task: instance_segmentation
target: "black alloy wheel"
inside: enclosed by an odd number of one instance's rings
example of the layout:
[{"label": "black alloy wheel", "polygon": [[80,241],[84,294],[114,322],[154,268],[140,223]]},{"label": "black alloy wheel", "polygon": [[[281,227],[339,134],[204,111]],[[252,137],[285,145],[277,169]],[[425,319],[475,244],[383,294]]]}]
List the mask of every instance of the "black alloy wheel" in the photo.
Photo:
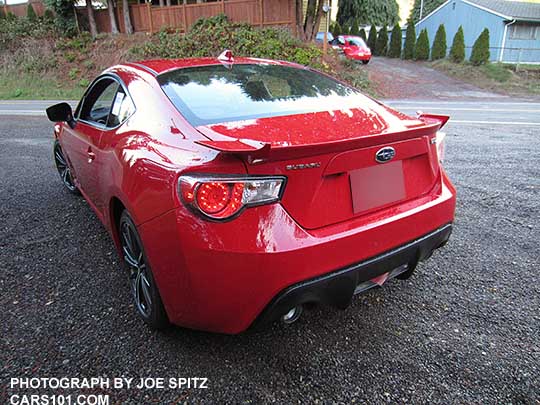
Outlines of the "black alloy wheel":
[{"label": "black alloy wheel", "polygon": [[75,185],[72,173],[58,140],[55,140],[53,151],[55,164],[61,179],[63,183],[67,190],[73,194],[79,195],[80,193],[76,185]]},{"label": "black alloy wheel", "polygon": [[148,265],[142,244],[135,225],[127,211],[125,209],[121,216],[119,224],[119,231],[122,250],[124,260],[128,267],[130,285],[133,299],[137,313],[152,329],[162,329],[169,325],[168,319],[156,284],[149,265]]}]

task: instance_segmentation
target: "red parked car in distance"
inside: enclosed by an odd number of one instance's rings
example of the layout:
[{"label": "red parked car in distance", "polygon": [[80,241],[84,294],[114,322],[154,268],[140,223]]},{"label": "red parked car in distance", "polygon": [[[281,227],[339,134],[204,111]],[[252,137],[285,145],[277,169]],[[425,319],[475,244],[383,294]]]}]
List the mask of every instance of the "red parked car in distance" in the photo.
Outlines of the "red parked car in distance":
[{"label": "red parked car in distance", "polygon": [[454,220],[455,192],[441,165],[444,135],[439,131],[449,117],[437,115],[406,116],[362,94],[358,90],[310,68],[287,62],[246,58],[234,59],[228,51],[218,58],[143,61],[110,67],[91,83],[74,112],[66,102],[49,107],[46,112],[54,125],[54,159],[63,184],[71,193],[83,195],[110,233],[126,267],[137,314],[152,328],[163,328],[170,323],[202,330],[232,334],[277,320],[293,323],[307,304],[323,304],[345,309],[356,294],[395,278],[409,278],[419,263],[448,241]]},{"label": "red parked car in distance", "polygon": [[371,51],[370,49],[362,38],[358,36],[346,35],[340,35],[333,39],[330,43],[334,49],[336,49],[344,54],[347,58],[360,61],[364,64],[370,63],[371,55]]}]

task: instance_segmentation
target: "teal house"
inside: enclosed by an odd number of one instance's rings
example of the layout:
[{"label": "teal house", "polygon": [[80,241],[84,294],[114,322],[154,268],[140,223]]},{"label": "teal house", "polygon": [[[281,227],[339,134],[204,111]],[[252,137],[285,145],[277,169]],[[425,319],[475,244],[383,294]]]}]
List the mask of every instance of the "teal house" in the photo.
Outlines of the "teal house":
[{"label": "teal house", "polygon": [[444,24],[446,30],[448,49],[450,48],[452,40],[460,25],[463,27],[466,47],[466,57],[469,57],[475,40],[484,29],[488,27],[490,34],[490,60],[508,63],[540,63],[540,3],[503,0],[448,0],[432,12],[420,20],[416,25],[416,33],[423,29],[427,29],[430,41],[432,46],[436,31],[440,24]]}]

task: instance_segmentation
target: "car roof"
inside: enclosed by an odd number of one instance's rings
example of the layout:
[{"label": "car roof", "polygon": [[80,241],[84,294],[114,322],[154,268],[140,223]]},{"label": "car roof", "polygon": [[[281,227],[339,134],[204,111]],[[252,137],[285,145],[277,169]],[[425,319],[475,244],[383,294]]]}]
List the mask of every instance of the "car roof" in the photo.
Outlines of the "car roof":
[{"label": "car roof", "polygon": [[[213,65],[219,65],[221,62],[216,58],[205,57],[205,58],[166,59],[144,60],[131,63],[126,63],[125,66],[135,66],[143,69],[155,75],[182,68]],[[234,64],[267,64],[287,66],[301,68],[305,68],[304,66],[290,62],[267,59],[240,57],[234,57]]]}]

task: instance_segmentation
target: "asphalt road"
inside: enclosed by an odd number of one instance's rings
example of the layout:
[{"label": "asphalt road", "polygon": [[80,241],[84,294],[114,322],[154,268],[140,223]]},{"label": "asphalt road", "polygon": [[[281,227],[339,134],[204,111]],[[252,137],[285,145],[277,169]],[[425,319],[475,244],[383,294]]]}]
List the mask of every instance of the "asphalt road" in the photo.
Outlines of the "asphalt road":
[{"label": "asphalt road", "polygon": [[[0,116],[0,379],[0,403],[7,403],[10,394],[43,394],[39,391],[10,389],[9,382],[12,377],[208,377],[208,390],[135,389],[91,391],[110,395],[111,403],[172,403],[195,402],[218,403],[314,403],[318,402],[540,404],[540,172],[539,105],[486,105],[485,111],[462,111],[460,105],[435,102],[391,103],[406,109],[449,113],[456,119],[447,126],[447,170],[459,192],[454,234],[448,245],[419,267],[415,276],[406,282],[391,280],[385,287],[357,297],[345,312],[322,307],[308,312],[291,327],[278,324],[262,331],[226,336],[174,328],[162,333],[152,332],[135,318],[128,291],[128,284],[110,238],[84,200],[64,192],[51,160],[51,125],[41,116]],[[484,104],[473,103],[473,108],[482,109]]]},{"label": "asphalt road", "polygon": [[[520,101],[488,101],[484,99],[469,99],[465,101],[417,100],[385,100],[387,104],[408,114],[414,115],[419,111],[430,113],[451,115],[453,124],[476,125],[515,125],[540,126],[540,102]],[[15,100],[0,100],[0,116],[6,115],[29,116],[45,116],[45,109],[49,106],[58,102],[53,100]],[[68,101],[74,107],[76,106],[77,101]]]}]

